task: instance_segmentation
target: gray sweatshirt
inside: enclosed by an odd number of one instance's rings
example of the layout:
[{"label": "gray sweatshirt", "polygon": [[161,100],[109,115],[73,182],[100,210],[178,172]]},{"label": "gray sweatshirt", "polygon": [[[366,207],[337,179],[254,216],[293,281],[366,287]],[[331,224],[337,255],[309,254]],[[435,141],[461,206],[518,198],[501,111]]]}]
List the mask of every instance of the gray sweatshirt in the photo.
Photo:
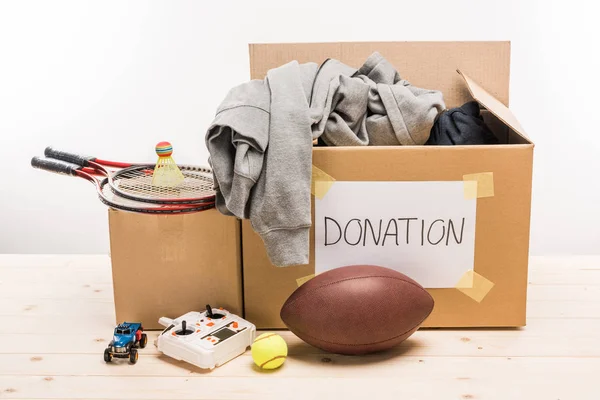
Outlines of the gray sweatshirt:
[{"label": "gray sweatshirt", "polygon": [[311,89],[318,66],[313,63],[300,65],[294,61],[269,71],[265,80],[255,80],[233,88],[218,109],[216,117],[207,134],[206,141],[215,180],[217,208],[224,214],[249,219],[253,228],[263,239],[270,261],[277,266],[284,266],[308,263],[309,230],[311,223],[311,202],[310,195],[312,152],[312,138],[308,113]]},{"label": "gray sweatshirt", "polygon": [[206,135],[206,144],[210,154],[209,161],[213,169],[216,193],[216,205],[221,213],[243,219],[250,219],[253,228],[263,239],[270,261],[277,266],[308,264],[309,255],[309,230],[311,223],[310,187],[311,183],[312,140],[320,137],[329,145],[406,145],[425,144],[435,118],[444,108],[441,92],[416,88],[404,81],[389,63],[378,53],[374,53],[358,71],[335,60],[328,60],[319,67],[316,63],[300,64],[294,61],[269,71],[264,80],[253,80],[233,88],[219,107],[215,118]]}]

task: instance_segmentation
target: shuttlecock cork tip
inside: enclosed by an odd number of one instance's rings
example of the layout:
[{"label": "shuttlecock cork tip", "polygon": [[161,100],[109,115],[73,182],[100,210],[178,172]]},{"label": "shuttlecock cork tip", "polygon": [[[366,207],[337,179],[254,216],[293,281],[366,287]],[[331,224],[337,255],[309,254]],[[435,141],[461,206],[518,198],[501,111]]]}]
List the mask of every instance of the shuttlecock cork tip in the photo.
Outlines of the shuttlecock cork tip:
[{"label": "shuttlecock cork tip", "polygon": [[173,154],[173,149],[171,143],[164,141],[158,143],[155,148],[156,154],[160,157],[166,157],[171,156],[172,152]]}]

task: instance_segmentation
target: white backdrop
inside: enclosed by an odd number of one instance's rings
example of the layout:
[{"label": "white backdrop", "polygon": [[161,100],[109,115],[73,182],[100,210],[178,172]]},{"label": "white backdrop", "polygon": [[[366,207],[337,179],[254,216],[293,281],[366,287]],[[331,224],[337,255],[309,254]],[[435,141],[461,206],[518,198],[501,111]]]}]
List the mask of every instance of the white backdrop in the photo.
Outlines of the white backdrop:
[{"label": "white backdrop", "polygon": [[153,145],[160,140],[171,140],[175,149],[174,158],[180,163],[205,163],[208,156],[203,136],[217,106],[230,88],[248,79],[248,42],[380,41],[409,40],[512,40],[511,106],[536,144],[531,240],[531,254],[576,253],[600,253],[600,161],[598,95],[600,91],[597,10],[586,9],[591,2],[563,1],[415,1],[409,2],[303,1],[19,1],[0,1],[0,131],[2,145],[0,253],[95,253],[108,251],[107,214],[88,183],[30,169],[30,159],[50,144],[115,159],[154,160]]}]

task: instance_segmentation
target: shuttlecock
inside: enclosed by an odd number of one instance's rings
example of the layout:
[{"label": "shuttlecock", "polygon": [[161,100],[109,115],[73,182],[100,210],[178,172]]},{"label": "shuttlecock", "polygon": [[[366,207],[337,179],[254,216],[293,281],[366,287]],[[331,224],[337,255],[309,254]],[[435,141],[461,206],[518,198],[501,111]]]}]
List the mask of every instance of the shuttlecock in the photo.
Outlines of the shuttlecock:
[{"label": "shuttlecock", "polygon": [[157,186],[164,186],[171,187],[176,186],[183,182],[184,176],[179,168],[171,156],[173,151],[172,145],[168,142],[161,142],[156,145],[155,151],[159,157],[155,166],[153,174],[152,185]]}]

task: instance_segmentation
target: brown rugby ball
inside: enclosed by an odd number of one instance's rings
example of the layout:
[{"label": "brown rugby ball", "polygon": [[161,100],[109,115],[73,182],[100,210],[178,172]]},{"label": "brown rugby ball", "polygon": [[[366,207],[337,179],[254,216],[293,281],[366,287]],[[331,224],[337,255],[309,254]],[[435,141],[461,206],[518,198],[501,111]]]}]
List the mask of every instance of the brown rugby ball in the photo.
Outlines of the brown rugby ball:
[{"label": "brown rugby ball", "polygon": [[306,342],[327,352],[353,355],[370,353],[385,350],[397,345],[413,334],[430,314],[434,306],[434,301],[430,294],[419,284],[402,273],[384,267],[365,265],[357,265],[333,269],[316,276],[295,290],[283,305],[280,314],[281,318],[290,331]]}]

